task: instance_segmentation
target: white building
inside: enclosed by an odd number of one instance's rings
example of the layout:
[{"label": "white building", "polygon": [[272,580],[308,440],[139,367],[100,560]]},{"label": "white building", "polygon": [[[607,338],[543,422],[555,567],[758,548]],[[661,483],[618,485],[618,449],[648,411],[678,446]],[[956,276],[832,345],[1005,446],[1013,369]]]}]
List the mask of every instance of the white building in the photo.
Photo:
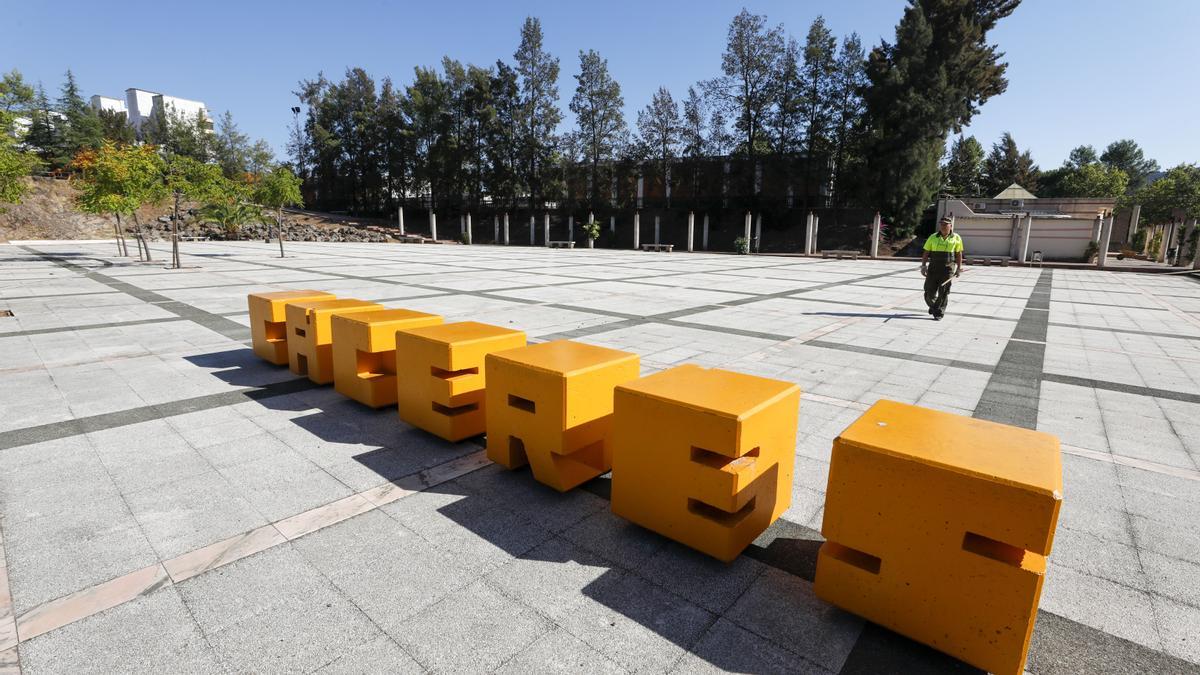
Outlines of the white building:
[{"label": "white building", "polygon": [[122,99],[115,98],[98,95],[93,95],[90,100],[91,106],[95,111],[109,111],[114,112],[127,113],[126,102]]},{"label": "white building", "polygon": [[[178,116],[188,120],[194,120],[198,114],[206,120],[211,128],[211,115],[203,102],[181,98],[135,88],[128,88],[125,94],[125,99],[119,108],[127,114],[127,121],[140,136],[142,127],[145,121],[153,116],[161,109],[167,117]],[[106,101],[120,101],[108,97],[93,96],[93,106],[97,105],[97,98]]]}]

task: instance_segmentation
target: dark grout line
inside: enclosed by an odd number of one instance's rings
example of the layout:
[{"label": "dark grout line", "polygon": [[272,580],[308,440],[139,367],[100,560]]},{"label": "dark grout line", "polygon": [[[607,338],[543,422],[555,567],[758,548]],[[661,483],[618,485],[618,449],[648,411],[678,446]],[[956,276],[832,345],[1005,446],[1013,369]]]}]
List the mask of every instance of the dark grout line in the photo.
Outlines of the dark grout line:
[{"label": "dark grout line", "polygon": [[27,330],[4,333],[0,333],[0,339],[12,337],[22,337],[67,332],[134,326],[182,321],[184,317],[176,316],[170,317],[92,324],[88,324]]},{"label": "dark grout line", "polygon": [[1039,310],[1048,309],[1052,289],[1053,269],[1043,268],[1024,310],[974,410],[973,417],[1036,430],[1039,410],[1040,390],[1046,345],[1047,326],[1049,314]]}]

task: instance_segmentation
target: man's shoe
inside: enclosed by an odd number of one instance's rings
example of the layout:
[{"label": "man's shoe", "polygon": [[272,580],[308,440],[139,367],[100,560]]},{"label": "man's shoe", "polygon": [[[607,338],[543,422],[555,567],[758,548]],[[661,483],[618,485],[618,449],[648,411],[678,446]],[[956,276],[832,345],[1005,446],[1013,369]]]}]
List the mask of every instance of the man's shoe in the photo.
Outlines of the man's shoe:
[{"label": "man's shoe", "polygon": [[939,321],[943,319],[943,314],[934,314],[933,317],[935,321]]}]

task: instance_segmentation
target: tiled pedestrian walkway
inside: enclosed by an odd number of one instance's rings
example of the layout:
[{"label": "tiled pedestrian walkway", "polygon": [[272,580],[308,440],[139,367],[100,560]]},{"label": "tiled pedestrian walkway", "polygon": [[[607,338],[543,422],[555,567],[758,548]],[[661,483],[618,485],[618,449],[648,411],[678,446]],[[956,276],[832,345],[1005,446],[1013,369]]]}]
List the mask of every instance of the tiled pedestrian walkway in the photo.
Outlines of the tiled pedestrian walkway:
[{"label": "tiled pedestrian walkway", "polygon": [[[925,314],[915,262],[449,246],[290,243],[287,259],[262,242],[185,243],[182,270],[163,269],[169,249],[159,244],[154,264],[115,258],[112,243],[38,242],[0,246],[0,308],[14,314],[0,323],[0,672],[590,672],[727,670],[745,672],[961,672],[970,668],[822,603],[811,591],[831,442],[868,404],[887,398],[1048,431],[1064,442],[1064,503],[1028,666],[1031,673],[1200,672],[1200,285],[1187,277],[1073,270],[972,267],[954,285],[947,319],[935,323]],[[392,410],[372,411],[255,358],[248,348],[247,292],[310,287],[383,304],[523,329],[533,341],[567,337],[639,353],[645,374],[686,361],[794,381],[803,387],[792,508],[743,555],[728,567],[627,524],[609,513],[605,478],[564,496],[486,462],[478,442],[448,443],[403,425]]]}]

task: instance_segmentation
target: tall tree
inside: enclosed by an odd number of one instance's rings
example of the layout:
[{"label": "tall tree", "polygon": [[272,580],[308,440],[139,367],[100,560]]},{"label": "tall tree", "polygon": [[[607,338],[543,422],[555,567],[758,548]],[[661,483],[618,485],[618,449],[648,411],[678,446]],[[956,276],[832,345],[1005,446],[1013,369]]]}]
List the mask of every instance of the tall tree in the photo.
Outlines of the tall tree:
[{"label": "tall tree", "polygon": [[833,114],[833,91],[835,84],[837,62],[836,58],[837,40],[825,24],[823,17],[818,16],[810,26],[803,52],[802,84],[801,89],[803,101],[802,117],[805,128],[805,135],[802,179],[803,203],[807,207],[814,179],[815,168],[822,165],[816,160],[829,154],[830,146],[830,130]]},{"label": "tall tree", "polygon": [[984,175],[984,158],[985,152],[982,146],[974,136],[959,136],[952,145],[948,160],[943,169],[943,187],[946,192],[959,197],[976,197],[982,195]]},{"label": "tall tree", "polygon": [[411,139],[403,114],[403,93],[396,90],[390,78],[384,78],[381,85],[377,115],[378,155],[384,180],[385,207],[388,214],[393,215],[397,207],[396,199],[407,197],[411,189],[412,162]]},{"label": "tall tree", "polygon": [[39,159],[42,164],[51,165],[58,152],[62,127],[58,112],[52,110],[42,84],[38,82],[32,105],[29,110],[30,124],[24,140],[26,145]]},{"label": "tall tree", "polygon": [[603,162],[611,166],[626,135],[626,125],[623,115],[624,102],[619,84],[609,74],[607,63],[595,50],[580,51],[579,55],[580,61],[580,73],[575,76],[577,87],[569,107],[576,117],[578,130],[577,135],[583,160],[589,165],[588,184],[588,201],[593,207],[601,190],[607,187],[607,181],[602,179],[600,167]]},{"label": "tall tree", "polygon": [[432,68],[416,67],[413,83],[407,88],[407,94],[402,105],[412,142],[413,161],[413,175],[417,188],[426,190],[430,196],[430,209],[436,209],[445,183],[445,138],[449,132],[448,107],[448,88],[441,76]]},{"label": "tall tree", "polygon": [[1109,144],[1099,158],[1102,163],[1109,167],[1118,169],[1126,173],[1129,178],[1129,190],[1134,191],[1144,186],[1149,175],[1159,170],[1159,165],[1156,160],[1146,158],[1143,151],[1133,139],[1122,139]]},{"label": "tall tree", "polygon": [[103,137],[99,119],[94,111],[82,97],[72,71],[66,70],[66,77],[58,102],[58,110],[61,114],[62,128],[58,136],[59,145],[54,160],[56,166],[67,166],[79,151],[87,149],[95,149],[99,147]]},{"label": "tall tree", "polygon": [[[77,203],[81,210],[88,213],[116,215],[117,240],[122,240],[121,216],[127,214],[133,217],[139,241],[144,244],[140,233],[141,227],[136,210],[145,204],[161,201],[166,195],[167,184],[164,180],[164,161],[152,145],[120,147],[105,141],[98,150],[81,153],[79,163],[83,171]],[[145,248],[146,259],[150,259],[149,248]]]},{"label": "tall tree", "polygon": [[128,122],[126,113],[122,111],[101,109],[97,112],[102,139],[121,145],[128,145],[136,142],[136,134],[133,128]]},{"label": "tall tree", "polygon": [[241,177],[249,168],[249,158],[250,148],[249,137],[238,129],[231,112],[226,110],[217,121],[216,135],[213,141],[214,158],[226,177],[231,178]]},{"label": "tall tree", "polygon": [[1036,194],[1039,186],[1038,177],[1040,172],[1028,150],[1021,152],[1010,133],[1005,132],[998,142],[994,144],[984,163],[984,188],[988,195],[995,195],[1015,183]]},{"label": "tall tree", "polygon": [[853,33],[844,39],[836,61],[831,95],[832,107],[833,181],[833,201],[839,205],[846,203],[851,174],[850,167],[858,167],[862,159],[862,141],[864,106],[862,92],[866,85],[864,52],[858,35]]},{"label": "tall tree", "polygon": [[775,100],[768,122],[774,153],[781,155],[788,155],[799,152],[803,148],[804,130],[804,115],[807,107],[801,70],[801,53],[798,43],[793,39],[788,39],[776,65],[773,84]]},{"label": "tall tree", "polygon": [[658,163],[658,174],[663,184],[667,208],[671,206],[671,181],[670,166],[677,153],[681,135],[681,124],[678,107],[667,88],[660,86],[645,109],[638,113],[637,124],[641,140]]},{"label": "tall tree", "polygon": [[701,162],[706,153],[705,143],[707,127],[705,116],[706,110],[705,102],[695,87],[689,85],[687,97],[684,101],[680,137],[682,155],[686,159],[690,180],[688,195],[693,204],[697,204]]},{"label": "tall tree", "polygon": [[1171,169],[1159,179],[1137,190],[1134,194],[1134,202],[1142,205],[1141,214],[1147,224],[1163,224],[1172,222],[1180,212],[1186,217],[1200,217],[1200,166],[1193,164],[1182,164]]},{"label": "tall tree", "polygon": [[1099,162],[1097,151],[1092,145],[1081,145],[1071,150],[1066,161],[1066,165],[1074,168],[1078,168]]},{"label": "tall tree", "polygon": [[987,44],[987,34],[999,20],[1011,14],[1020,0],[911,0],[896,30],[895,43],[884,42],[870,53],[867,68],[868,85],[865,96],[871,136],[867,153],[869,179],[875,187],[875,199],[886,220],[896,224],[898,233],[912,232],[941,182],[940,162],[948,133],[960,131],[977,112],[980,105],[1006,89],[1005,66],[995,46]]},{"label": "tall tree", "polygon": [[726,116],[723,109],[719,106],[713,108],[708,125],[708,133],[705,143],[708,154],[715,156],[725,156],[732,153],[735,139],[729,128]]},{"label": "tall tree", "polygon": [[734,126],[740,136],[741,152],[746,160],[746,196],[756,197],[755,183],[757,160],[767,149],[766,125],[775,97],[775,77],[785,46],[782,27],[767,28],[765,16],[752,14],[744,8],[732,21],[728,31],[726,48],[722,56],[722,76],[704,83],[706,91],[723,106],[734,121]]},{"label": "tall tree", "polygon": [[522,27],[520,45],[514,54],[521,85],[521,106],[523,170],[523,180],[530,196],[530,207],[535,208],[544,190],[547,172],[553,164],[553,155],[555,147],[555,132],[562,116],[557,104],[558,88],[559,60],[544,50],[540,20],[534,17],[527,17]]},{"label": "tall tree", "polygon": [[0,110],[6,113],[14,114],[31,110],[35,101],[35,91],[33,87],[25,82],[21,73],[14,69],[0,77]]},{"label": "tall tree", "polygon": [[523,128],[520,117],[521,103],[517,72],[499,59],[495,66],[490,85],[495,113],[492,125],[488,129],[486,148],[487,158],[487,171],[485,180],[489,193],[497,203],[513,208],[519,189],[522,163],[521,142]]}]

